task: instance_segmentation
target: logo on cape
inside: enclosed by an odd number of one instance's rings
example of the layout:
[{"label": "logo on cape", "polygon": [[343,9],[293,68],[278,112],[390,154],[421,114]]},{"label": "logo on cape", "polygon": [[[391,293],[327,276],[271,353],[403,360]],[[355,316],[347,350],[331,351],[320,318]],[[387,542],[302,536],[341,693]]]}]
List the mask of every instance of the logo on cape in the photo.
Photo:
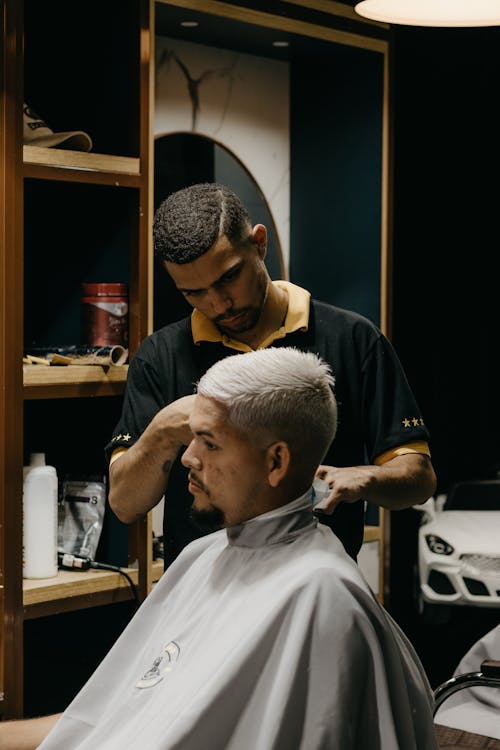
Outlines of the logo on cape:
[{"label": "logo on cape", "polygon": [[142,689],[152,687],[159,683],[163,679],[164,675],[172,671],[174,667],[175,663],[178,659],[180,654],[180,649],[177,643],[171,641],[164,645],[159,655],[154,660],[152,665],[144,674],[140,680],[136,683],[136,687]]}]

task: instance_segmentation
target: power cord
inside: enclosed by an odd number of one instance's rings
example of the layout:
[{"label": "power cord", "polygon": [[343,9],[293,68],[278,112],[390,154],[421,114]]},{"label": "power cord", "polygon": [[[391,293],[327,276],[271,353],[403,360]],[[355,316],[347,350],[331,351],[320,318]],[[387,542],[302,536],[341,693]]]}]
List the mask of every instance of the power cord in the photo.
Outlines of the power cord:
[{"label": "power cord", "polygon": [[118,566],[97,562],[88,557],[80,557],[68,553],[58,552],[58,567],[61,569],[85,571],[91,569],[102,569],[120,573],[127,580],[132,592],[137,610],[140,605],[137,587],[128,573]]}]

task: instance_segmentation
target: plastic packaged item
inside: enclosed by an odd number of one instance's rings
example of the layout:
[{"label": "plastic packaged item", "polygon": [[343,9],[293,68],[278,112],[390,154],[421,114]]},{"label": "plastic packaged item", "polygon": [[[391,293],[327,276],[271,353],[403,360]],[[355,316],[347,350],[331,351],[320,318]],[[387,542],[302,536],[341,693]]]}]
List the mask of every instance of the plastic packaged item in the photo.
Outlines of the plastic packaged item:
[{"label": "plastic packaged item", "polygon": [[23,468],[23,578],[48,578],[56,576],[58,569],[57,546],[58,502],[58,479],[55,467],[45,465],[45,453],[32,453],[30,459],[30,465]]},{"label": "plastic packaged item", "polygon": [[113,346],[117,345],[128,348],[128,288],[126,283],[82,283],[82,290],[81,310],[82,316],[82,342],[87,345],[94,346]]},{"label": "plastic packaged item", "polygon": [[103,525],[106,496],[106,486],[104,482],[89,479],[75,480],[66,478],[63,483],[63,500],[59,522],[58,537],[58,552],[65,553],[94,560]]}]

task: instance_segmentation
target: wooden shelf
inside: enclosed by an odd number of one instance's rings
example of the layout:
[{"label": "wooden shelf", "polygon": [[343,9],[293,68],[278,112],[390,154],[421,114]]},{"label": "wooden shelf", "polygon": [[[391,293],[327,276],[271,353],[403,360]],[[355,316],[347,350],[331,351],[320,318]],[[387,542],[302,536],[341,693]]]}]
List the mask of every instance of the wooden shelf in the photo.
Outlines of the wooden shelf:
[{"label": "wooden shelf", "polygon": [[379,526],[372,526],[366,525],[364,528],[363,542],[381,541],[383,537],[383,529]]},{"label": "wooden shelf", "polygon": [[128,369],[127,365],[116,366],[86,365],[46,366],[38,364],[34,365],[23,365],[24,399],[39,399],[123,395]]},{"label": "wooden shelf", "polygon": [[140,161],[138,158],[40,147],[34,146],[23,146],[24,176],[33,178],[109,184],[117,186],[139,186],[141,177]]},{"label": "wooden shelf", "polygon": [[[59,570],[57,577],[46,579],[23,579],[23,595],[24,619],[30,619],[95,606],[129,600],[133,598],[132,590],[126,578],[118,572],[99,570],[80,571]],[[152,565],[152,582],[158,581],[163,573],[163,560],[155,560]],[[126,567],[125,571],[136,585],[138,581],[138,569]]]}]

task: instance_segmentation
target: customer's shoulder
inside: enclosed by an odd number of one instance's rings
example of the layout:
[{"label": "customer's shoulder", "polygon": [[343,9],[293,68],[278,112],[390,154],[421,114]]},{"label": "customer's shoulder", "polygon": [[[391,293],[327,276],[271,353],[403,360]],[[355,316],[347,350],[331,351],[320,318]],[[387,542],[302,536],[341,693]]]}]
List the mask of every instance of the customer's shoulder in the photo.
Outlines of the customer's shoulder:
[{"label": "customer's shoulder", "polygon": [[295,579],[306,581],[308,585],[322,587],[326,585],[334,590],[345,587],[345,582],[348,581],[363,585],[363,579],[359,567],[347,553],[342,543],[335,533],[324,524],[318,523],[312,532],[297,541],[297,553],[292,564],[296,565],[297,569],[294,574]]},{"label": "customer's shoulder", "polygon": [[339,551],[332,549],[328,550],[318,550],[314,553],[307,555],[302,561],[302,566],[295,579],[293,597],[303,597],[321,607],[331,605],[340,613],[336,619],[343,619],[348,618],[349,614],[359,610],[376,612],[378,608],[375,598],[360,570],[351,558]]}]

